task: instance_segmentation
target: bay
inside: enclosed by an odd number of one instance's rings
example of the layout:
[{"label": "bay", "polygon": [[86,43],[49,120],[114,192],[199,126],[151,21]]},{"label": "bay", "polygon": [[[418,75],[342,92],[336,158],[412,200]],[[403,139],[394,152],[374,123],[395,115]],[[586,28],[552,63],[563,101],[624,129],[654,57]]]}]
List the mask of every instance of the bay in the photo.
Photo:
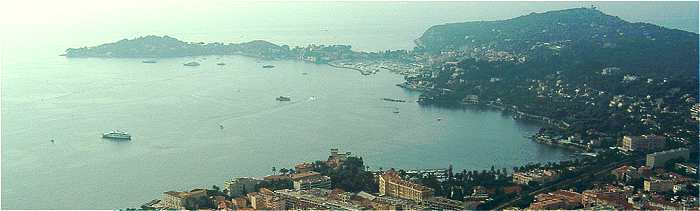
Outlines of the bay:
[{"label": "bay", "polygon": [[[172,5],[146,5],[133,8],[126,17],[122,11],[94,5],[86,14],[100,13],[92,19],[43,11],[51,15],[31,14],[45,19],[13,19],[21,22],[4,24],[0,58],[2,178],[2,209],[107,209],[133,207],[160,196],[166,190],[185,190],[222,184],[224,180],[238,176],[262,176],[270,174],[272,167],[290,167],[299,162],[325,159],[331,147],[363,157],[369,168],[445,168],[451,164],[457,169],[480,170],[492,167],[509,168],[532,162],[547,162],[567,159],[571,152],[534,143],[522,137],[537,131],[541,125],[517,121],[498,111],[467,108],[442,108],[421,106],[415,103],[420,93],[408,91],[394,85],[403,81],[402,76],[384,72],[366,77],[355,71],[293,61],[265,61],[239,56],[219,56],[161,59],[156,64],[143,64],[140,59],[69,59],[58,56],[65,48],[87,46],[150,34],[168,35],[188,41],[237,42],[259,39],[290,45],[323,44],[350,44],[359,50],[409,49],[413,47],[412,41],[431,25],[460,21],[502,19],[537,11],[568,8],[582,4],[568,2],[535,4],[510,2],[490,4],[482,3],[266,3],[250,8],[230,3],[197,5],[186,10]],[[608,9],[638,20],[650,20],[697,32],[697,22],[666,16],[646,16],[645,12],[631,13],[622,4],[603,3]],[[131,142],[111,142],[100,138],[101,133],[113,129],[127,130],[135,136]],[[642,12],[659,5],[635,3]],[[401,98],[407,103],[386,102],[380,98]],[[280,103],[274,99],[279,96],[289,96],[293,101]],[[198,60],[202,66],[186,67],[181,64]],[[262,64],[274,64],[276,68],[262,69]]]}]

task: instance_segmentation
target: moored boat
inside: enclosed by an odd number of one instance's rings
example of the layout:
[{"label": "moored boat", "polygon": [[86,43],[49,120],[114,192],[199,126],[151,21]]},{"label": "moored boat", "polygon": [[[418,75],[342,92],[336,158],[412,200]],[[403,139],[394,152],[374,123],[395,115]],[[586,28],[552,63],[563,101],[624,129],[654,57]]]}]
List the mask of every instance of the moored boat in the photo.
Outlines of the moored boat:
[{"label": "moored boat", "polygon": [[105,133],[104,132],[102,137],[108,139],[129,140],[131,140],[131,135],[126,132],[122,131],[111,131],[109,132]]},{"label": "moored boat", "polygon": [[382,98],[382,100],[386,101],[395,102],[406,102],[405,100],[397,99],[386,98]]},{"label": "moored boat", "polygon": [[201,64],[197,62],[192,61],[194,62],[189,62],[182,65],[186,66],[198,66]]}]

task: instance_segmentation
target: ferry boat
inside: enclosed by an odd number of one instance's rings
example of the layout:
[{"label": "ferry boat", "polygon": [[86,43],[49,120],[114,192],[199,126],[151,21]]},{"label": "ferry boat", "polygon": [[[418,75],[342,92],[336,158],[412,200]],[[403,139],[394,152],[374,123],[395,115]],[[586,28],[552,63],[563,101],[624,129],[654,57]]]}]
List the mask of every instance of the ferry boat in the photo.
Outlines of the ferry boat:
[{"label": "ferry boat", "polygon": [[194,62],[189,62],[182,65],[186,66],[198,66],[201,64],[197,62],[192,61]]},{"label": "ferry boat", "polygon": [[291,99],[290,97],[280,96],[275,99],[278,101],[290,101]]},{"label": "ferry boat", "polygon": [[131,135],[126,132],[120,131],[111,131],[106,133],[105,134],[104,132],[102,137],[108,139],[116,139],[131,140]]}]

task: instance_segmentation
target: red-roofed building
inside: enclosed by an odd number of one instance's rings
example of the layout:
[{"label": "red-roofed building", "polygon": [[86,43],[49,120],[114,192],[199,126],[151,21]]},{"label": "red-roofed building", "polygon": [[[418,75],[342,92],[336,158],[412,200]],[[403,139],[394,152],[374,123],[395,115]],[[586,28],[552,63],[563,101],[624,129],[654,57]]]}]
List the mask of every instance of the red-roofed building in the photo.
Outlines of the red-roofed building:
[{"label": "red-roofed building", "polygon": [[581,207],[582,195],[578,193],[572,191],[564,190],[559,190],[549,193],[543,194],[539,194],[535,197],[535,201],[530,205],[529,209],[575,209]]},{"label": "red-roofed building", "polygon": [[595,208],[612,209],[629,210],[634,209],[634,206],[627,201],[624,193],[618,192],[600,192],[592,190],[588,190],[583,192],[582,197],[582,203],[585,208]]},{"label": "red-roofed building", "polygon": [[250,207],[246,198],[242,197],[240,197],[232,199],[232,202],[234,202],[236,207],[239,208],[246,208]]},{"label": "red-roofed building", "polygon": [[620,167],[615,169],[611,171],[611,174],[615,176],[618,181],[628,181],[632,179],[639,178],[640,175],[635,167],[625,165],[625,166]]},{"label": "red-roofed building", "polygon": [[305,163],[300,163],[296,165],[295,164],[295,169],[296,173],[301,173],[308,172],[313,170],[313,165],[312,163],[308,163],[304,162]]},{"label": "red-roofed building", "polygon": [[514,185],[512,186],[508,186],[503,188],[503,192],[506,194],[518,194],[522,192],[522,187],[518,185]]}]

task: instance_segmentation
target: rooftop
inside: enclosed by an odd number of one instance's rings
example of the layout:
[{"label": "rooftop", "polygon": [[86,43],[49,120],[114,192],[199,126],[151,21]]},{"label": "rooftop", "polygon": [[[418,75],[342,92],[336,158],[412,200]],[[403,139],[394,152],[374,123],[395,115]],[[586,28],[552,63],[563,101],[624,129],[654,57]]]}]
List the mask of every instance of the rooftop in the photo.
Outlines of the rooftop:
[{"label": "rooftop", "polygon": [[388,181],[390,181],[396,183],[400,185],[405,186],[421,191],[432,191],[432,189],[415,183],[403,180],[398,174],[397,172],[393,171],[388,171],[380,177],[384,178],[384,179]]},{"label": "rooftop", "polygon": [[296,181],[297,180],[306,179],[304,178],[311,177],[320,176],[321,174],[317,172],[311,171],[307,172],[298,173],[290,175],[290,177],[291,179]]}]

